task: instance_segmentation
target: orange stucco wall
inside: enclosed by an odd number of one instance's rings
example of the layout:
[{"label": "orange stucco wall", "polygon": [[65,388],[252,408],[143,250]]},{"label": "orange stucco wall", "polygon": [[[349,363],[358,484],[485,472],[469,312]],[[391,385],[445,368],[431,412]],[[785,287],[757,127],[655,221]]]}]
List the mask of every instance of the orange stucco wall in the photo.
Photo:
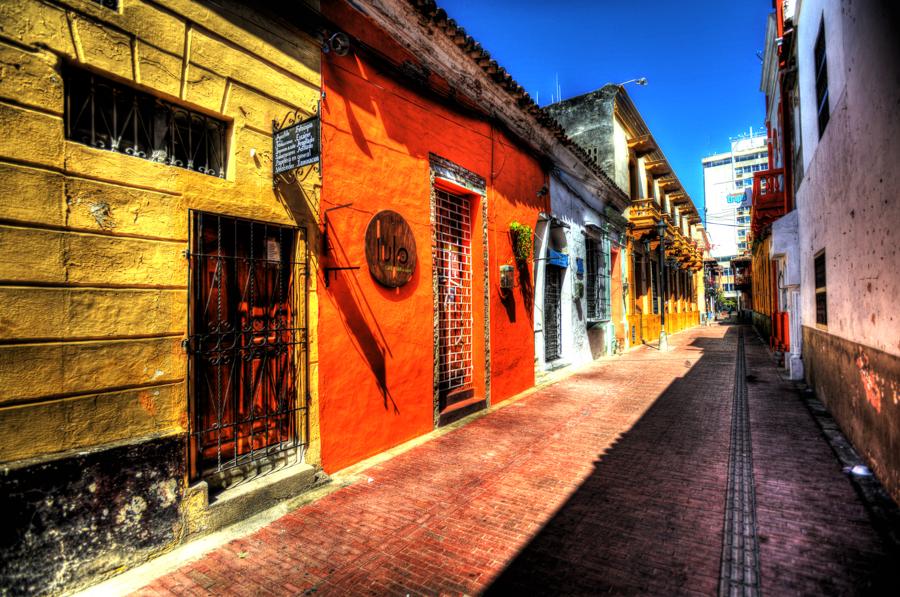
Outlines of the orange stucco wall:
[{"label": "orange stucco wall", "polygon": [[[323,180],[321,214],[328,208],[352,202],[352,206],[328,213],[328,254],[322,258],[321,268],[357,266],[361,269],[337,272],[326,289],[323,278],[319,280],[319,356],[320,422],[323,466],[327,472],[337,470],[431,430],[434,422],[433,383],[433,306],[430,205],[431,189],[429,153],[433,153],[475,173],[487,180],[491,364],[491,401],[495,403],[533,385],[533,332],[530,297],[531,270],[510,299],[502,300],[497,289],[500,264],[512,263],[512,249],[507,231],[511,220],[535,225],[539,211],[548,209],[549,197],[536,195],[547,179],[539,163],[485,120],[461,113],[410,88],[376,65],[352,52],[345,57],[327,54],[323,59],[322,146]],[[365,229],[373,215],[384,208],[399,212],[412,227],[416,243],[417,267],[410,282],[396,290],[381,286],[369,275],[364,248]],[[480,200],[473,200],[473,366],[475,393],[485,394],[484,282],[483,223]],[[329,3],[322,11],[345,30],[392,58],[411,59],[343,3]]]}]

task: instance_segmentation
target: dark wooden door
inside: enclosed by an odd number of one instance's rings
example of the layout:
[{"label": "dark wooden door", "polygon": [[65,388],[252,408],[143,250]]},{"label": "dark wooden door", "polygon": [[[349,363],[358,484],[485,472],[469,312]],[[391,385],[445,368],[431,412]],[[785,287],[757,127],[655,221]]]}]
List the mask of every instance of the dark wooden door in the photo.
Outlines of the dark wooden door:
[{"label": "dark wooden door", "polygon": [[301,363],[299,357],[305,346],[305,298],[298,290],[299,263],[295,261],[298,234],[295,229],[211,214],[195,213],[191,259],[191,333],[189,347],[191,355],[192,439],[192,472],[197,476],[235,466],[297,443]]}]

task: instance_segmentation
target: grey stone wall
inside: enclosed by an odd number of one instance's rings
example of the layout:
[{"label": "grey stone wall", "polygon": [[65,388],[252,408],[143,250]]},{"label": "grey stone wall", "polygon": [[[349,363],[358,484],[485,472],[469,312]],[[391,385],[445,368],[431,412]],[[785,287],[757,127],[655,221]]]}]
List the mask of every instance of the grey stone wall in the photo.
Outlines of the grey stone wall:
[{"label": "grey stone wall", "polygon": [[597,163],[609,177],[615,179],[614,122],[614,104],[618,86],[608,85],[598,90],[545,107],[546,111],[564,128],[571,139],[587,150],[592,157],[596,154]]}]

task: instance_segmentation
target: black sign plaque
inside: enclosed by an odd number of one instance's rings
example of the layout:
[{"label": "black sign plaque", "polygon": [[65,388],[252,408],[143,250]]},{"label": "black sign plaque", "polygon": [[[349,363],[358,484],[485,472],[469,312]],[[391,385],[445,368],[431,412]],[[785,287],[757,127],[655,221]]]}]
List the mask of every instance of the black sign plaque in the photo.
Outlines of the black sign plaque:
[{"label": "black sign plaque", "polygon": [[318,162],[320,158],[320,121],[318,115],[282,129],[273,132],[274,174],[279,174]]}]

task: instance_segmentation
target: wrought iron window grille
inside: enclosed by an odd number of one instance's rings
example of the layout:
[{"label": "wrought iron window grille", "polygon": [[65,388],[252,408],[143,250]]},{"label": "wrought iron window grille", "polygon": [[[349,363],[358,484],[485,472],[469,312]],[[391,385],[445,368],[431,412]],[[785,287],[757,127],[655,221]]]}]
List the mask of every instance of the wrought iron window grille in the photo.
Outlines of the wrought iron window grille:
[{"label": "wrought iron window grille", "polygon": [[545,271],[544,308],[544,319],[543,323],[544,339],[544,350],[545,362],[548,363],[562,357],[562,347],[561,330],[562,326],[561,315],[561,295],[564,269],[552,266],[548,266]]},{"label": "wrought iron window grille", "polygon": [[200,113],[170,103],[143,92],[85,70],[67,66],[64,72],[66,101],[65,108],[66,137],[71,140],[95,147],[194,171],[221,178],[226,176],[226,139],[227,123]]},{"label": "wrought iron window grille", "polygon": [[190,422],[192,475],[195,479],[259,461],[290,450],[304,449],[308,442],[308,351],[306,297],[308,276],[305,230],[199,212],[192,212],[190,267],[190,334],[185,344],[189,357]]},{"label": "wrought iron window grille", "polygon": [[586,314],[589,321],[596,322],[610,320],[611,304],[609,295],[610,281],[610,274],[609,241],[604,238],[597,239],[586,235],[585,240],[586,264]]},{"label": "wrought iron window grille", "polygon": [[118,11],[119,7],[119,0],[91,0],[91,1],[104,7],[113,10]]}]

